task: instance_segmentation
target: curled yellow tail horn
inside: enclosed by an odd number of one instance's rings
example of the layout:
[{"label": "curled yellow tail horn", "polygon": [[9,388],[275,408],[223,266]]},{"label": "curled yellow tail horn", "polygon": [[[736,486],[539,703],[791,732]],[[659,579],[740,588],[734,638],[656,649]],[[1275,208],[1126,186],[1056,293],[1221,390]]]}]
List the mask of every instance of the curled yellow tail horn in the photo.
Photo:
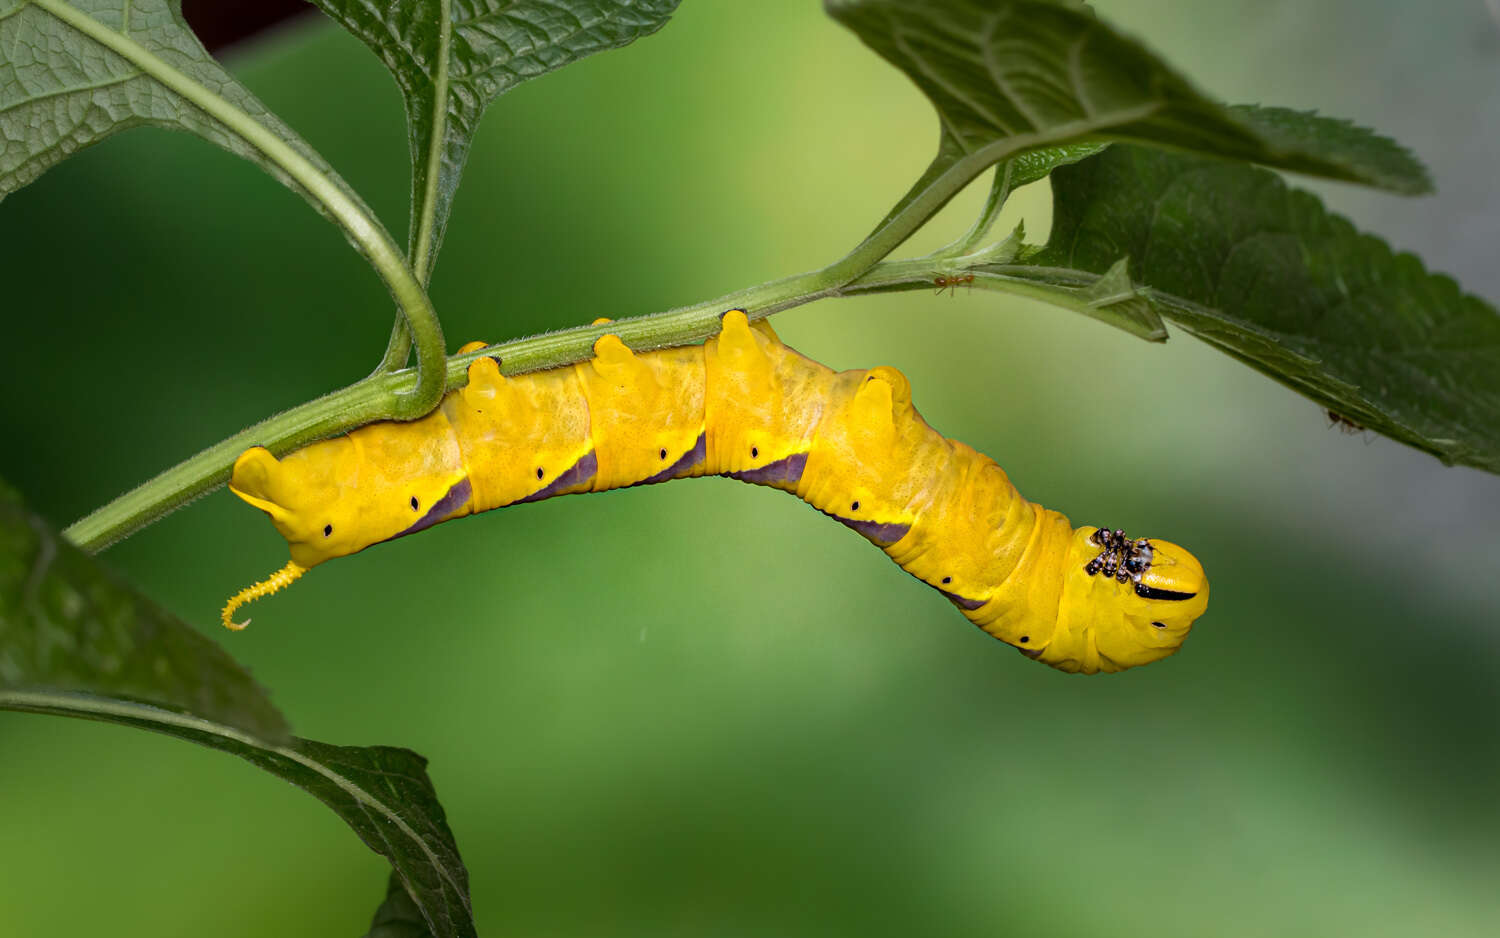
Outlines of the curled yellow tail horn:
[{"label": "curled yellow tail horn", "polygon": [[307,569],[291,560],[287,565],[266,579],[242,590],[230,599],[226,604],[221,615],[222,624],[229,629],[238,631],[249,625],[251,620],[240,623],[233,622],[233,614],[242,605],[255,599],[272,594],[288,586],[302,575]]}]

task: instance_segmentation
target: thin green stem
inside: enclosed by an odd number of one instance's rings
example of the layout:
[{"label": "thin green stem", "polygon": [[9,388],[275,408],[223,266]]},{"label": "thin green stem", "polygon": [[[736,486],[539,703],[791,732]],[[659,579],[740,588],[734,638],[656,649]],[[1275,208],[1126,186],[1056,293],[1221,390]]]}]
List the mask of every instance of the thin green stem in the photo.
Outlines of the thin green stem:
[{"label": "thin green stem", "polygon": [[413,221],[409,254],[412,259],[411,268],[424,285],[429,284],[434,257],[434,230],[448,115],[447,105],[452,28],[451,0],[439,0],[439,44],[433,83],[434,101],[430,143],[426,157],[425,183]]},{"label": "thin green stem", "polygon": [[996,165],[994,172],[994,178],[984,206],[968,232],[939,253],[944,254],[969,254],[980,246],[999,215],[1011,192],[1012,184],[1013,162],[1008,160]]},{"label": "thin green stem", "polygon": [[[599,336],[615,333],[632,349],[643,350],[691,344],[718,333],[721,313],[732,308],[746,308],[752,320],[826,297],[931,290],[932,265],[927,258],[880,263],[849,284],[838,284],[823,270],[774,281],[691,306],[596,326],[581,326],[520,339],[447,359],[440,367],[445,392],[466,385],[468,364],[481,357],[499,357],[503,373],[510,375],[556,367],[588,359]],[[403,370],[374,375],[341,390],[272,417],[218,443],[107,504],[66,529],[64,535],[86,551],[98,551],[226,482],[234,459],[249,446],[262,445],[279,454],[385,417],[392,401],[413,393],[417,382],[412,369]],[[1010,274],[1003,268],[981,268],[986,251],[955,261],[974,264],[975,288],[1032,298],[1111,321],[1066,288],[1053,287]],[[1079,272],[1084,284],[1098,278]],[[1030,273],[1034,268],[1017,268],[1018,273]]]},{"label": "thin green stem", "polygon": [[114,30],[61,0],[33,0],[34,4],[98,44],[107,47],[198,108],[250,145],[302,187],[347,234],[386,282],[418,344],[418,367],[421,378],[415,391],[392,401],[390,415],[399,419],[413,419],[430,411],[442,394],[441,372],[444,349],[440,325],[426,293],[381,225],[366,212],[361,205],[303,155],[255,119],[159,57],[127,35]]},{"label": "thin green stem", "polygon": [[410,358],[411,344],[411,335],[405,316],[398,310],[383,358],[372,373],[377,375],[393,372],[406,366]]},{"label": "thin green stem", "polygon": [[[447,103],[452,35],[451,0],[439,0],[439,38],[435,72],[433,76],[433,100],[431,137],[425,159],[424,185],[420,194],[414,191],[408,249],[412,270],[425,289],[429,285],[436,249],[434,233],[448,115]],[[410,354],[411,335],[404,316],[398,314],[384,356],[376,369],[375,374],[392,372],[405,366]],[[412,170],[415,181],[419,169],[414,161]]]},{"label": "thin green stem", "polygon": [[[1024,136],[997,142],[961,157],[942,156],[865,240],[842,259],[824,268],[755,286],[696,305],[596,326],[579,327],[527,338],[444,360],[440,343],[434,347],[416,328],[419,354],[416,375],[408,370],[379,370],[360,382],[271,418],[213,446],[84,517],[63,533],[85,550],[99,550],[225,482],[240,450],[262,444],[277,454],[391,415],[400,402],[418,399],[417,375],[426,389],[428,379],[436,375],[437,395],[465,384],[467,364],[484,355],[498,356],[506,374],[545,369],[583,360],[591,355],[593,343],[603,334],[616,334],[633,349],[643,350],[696,343],[719,331],[719,314],[730,308],[744,308],[753,320],[827,296],[930,288],[932,259],[880,263],[985,168],[1039,142]],[[1095,315],[1084,302],[1068,301],[1066,293],[1019,279],[985,276],[984,288],[1036,296]],[[996,262],[989,250],[944,261],[950,270],[972,264],[977,278],[983,264]],[[405,360],[401,323],[397,324],[384,364],[394,369]],[[424,320],[408,318],[414,327]]]}]

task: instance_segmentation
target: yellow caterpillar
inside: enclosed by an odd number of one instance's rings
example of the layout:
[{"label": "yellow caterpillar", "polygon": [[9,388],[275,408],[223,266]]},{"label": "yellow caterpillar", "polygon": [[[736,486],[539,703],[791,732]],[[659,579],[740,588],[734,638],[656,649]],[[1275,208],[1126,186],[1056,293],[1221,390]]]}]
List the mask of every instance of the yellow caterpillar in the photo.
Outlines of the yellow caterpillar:
[{"label": "yellow caterpillar", "polygon": [[437,410],[419,421],[375,423],[277,459],[261,446],[243,452],[234,465],[230,490],[268,515],[290,545],[291,563],[267,580],[240,592],[224,607],[223,624],[234,629],[233,613],[243,603],[286,586],[310,567],[452,518],[541,498],[708,475],[722,475],[791,492],[871,540],[909,573],[941,592],[980,628],[1036,659],[1069,672],[1117,671],[1172,655],[1206,607],[1209,586],[1196,558],[1165,540],[1129,540],[1118,530],[1072,527],[1063,515],[1024,500],[994,460],[929,428],[912,405],[907,378],[891,367],[836,373],[783,345],[764,321],[751,326],[742,310],[724,314],[720,333],[702,345],[635,354],[614,335],[600,337],[589,362],[506,378],[493,358],[479,358],[469,368],[467,386],[446,396]]}]

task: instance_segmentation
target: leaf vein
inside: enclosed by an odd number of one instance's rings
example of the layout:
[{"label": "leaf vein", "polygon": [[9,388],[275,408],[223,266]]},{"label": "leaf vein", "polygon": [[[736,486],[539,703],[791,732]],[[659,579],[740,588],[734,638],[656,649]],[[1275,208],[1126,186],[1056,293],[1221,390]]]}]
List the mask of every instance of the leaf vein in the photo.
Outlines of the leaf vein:
[{"label": "leaf vein", "polygon": [[74,86],[65,87],[27,97],[0,108],[0,114],[9,113],[52,98],[98,90],[124,84],[143,75],[142,71],[137,70],[125,75]]}]

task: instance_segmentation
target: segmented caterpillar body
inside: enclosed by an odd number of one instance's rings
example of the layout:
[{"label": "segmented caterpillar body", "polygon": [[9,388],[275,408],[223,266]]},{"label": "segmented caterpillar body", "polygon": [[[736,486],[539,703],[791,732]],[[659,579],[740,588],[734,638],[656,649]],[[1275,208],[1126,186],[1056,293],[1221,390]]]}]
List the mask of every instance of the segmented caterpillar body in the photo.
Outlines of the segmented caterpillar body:
[{"label": "segmented caterpillar body", "polygon": [[507,378],[489,357],[471,364],[467,386],[449,394],[430,416],[410,423],[377,423],[277,459],[259,446],[243,453],[234,466],[231,490],[268,514],[289,543],[293,562],[271,579],[239,594],[223,612],[226,626],[240,603],[280,588],[307,568],[454,517],[554,496],[719,474],[790,492],[874,542],[909,573],[941,592],[976,625],[1031,657],[1071,672],[1115,671],[1160,659],[1176,651],[1207,603],[1208,585],[1197,559],[1177,545],[1089,527],[1074,530],[1063,515],[1024,500],[995,461],[932,430],[913,408],[907,379],[892,367],[836,373],[781,344],[769,326],[734,309],[723,316],[721,333],[700,346],[634,354],[613,334],[599,338],[589,362]]}]

